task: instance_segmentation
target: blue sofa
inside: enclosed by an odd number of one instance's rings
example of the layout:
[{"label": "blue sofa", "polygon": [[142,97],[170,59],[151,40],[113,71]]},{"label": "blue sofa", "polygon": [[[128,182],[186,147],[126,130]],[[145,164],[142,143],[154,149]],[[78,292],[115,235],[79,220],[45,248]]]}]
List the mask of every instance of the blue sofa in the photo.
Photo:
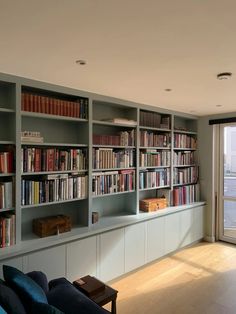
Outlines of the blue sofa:
[{"label": "blue sofa", "polygon": [[4,281],[0,279],[0,314],[50,314],[105,314],[110,313],[96,304],[77,289],[65,278],[59,278],[48,282],[46,275],[42,272],[38,271],[34,271],[26,274],[11,266],[3,265],[3,271]]}]

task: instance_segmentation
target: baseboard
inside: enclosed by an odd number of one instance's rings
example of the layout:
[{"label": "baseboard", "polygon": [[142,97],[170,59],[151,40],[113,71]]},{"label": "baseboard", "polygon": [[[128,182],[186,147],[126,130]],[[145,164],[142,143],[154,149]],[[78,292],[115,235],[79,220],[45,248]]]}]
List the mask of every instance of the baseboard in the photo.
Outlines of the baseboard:
[{"label": "baseboard", "polygon": [[211,243],[213,243],[217,240],[215,240],[215,236],[204,236],[204,241]]}]

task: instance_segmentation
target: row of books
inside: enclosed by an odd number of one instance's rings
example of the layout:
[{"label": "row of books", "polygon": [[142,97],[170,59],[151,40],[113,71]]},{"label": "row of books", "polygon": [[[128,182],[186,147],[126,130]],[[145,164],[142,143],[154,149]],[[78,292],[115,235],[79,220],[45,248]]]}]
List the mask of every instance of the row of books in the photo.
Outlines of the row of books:
[{"label": "row of books", "polygon": [[25,111],[42,113],[55,115],[72,117],[86,119],[88,118],[88,99],[80,97],[76,99],[76,101],[63,100],[58,98],[45,96],[26,92],[22,92],[21,110]]},{"label": "row of books", "polygon": [[93,148],[93,168],[95,169],[112,168],[123,168],[134,167],[135,165],[135,151],[132,149],[123,149],[103,148]]},{"label": "row of books", "polygon": [[140,131],[140,146],[151,147],[170,147],[171,140],[170,135],[169,133],[164,133],[158,134],[151,131],[142,131],[144,130]]},{"label": "row of books", "polygon": [[135,171],[131,170],[122,170],[118,171],[102,172],[94,174],[93,173],[92,182],[92,194],[95,196],[101,195],[121,192],[130,191],[134,190],[135,186]]},{"label": "row of books", "polygon": [[148,171],[141,171],[139,175],[139,188],[142,189],[149,188],[153,188],[157,187],[166,186],[170,184],[170,170],[168,169],[154,169],[156,170]]},{"label": "row of books", "polygon": [[194,166],[190,166],[192,167],[182,168],[174,168],[173,171],[173,184],[181,184],[196,183],[198,179],[198,167]]},{"label": "row of books", "polygon": [[80,175],[72,175],[65,174],[61,175],[48,175],[45,179],[39,180],[22,180],[21,185],[21,205],[30,205],[53,202],[76,199],[82,199],[87,197],[87,189],[88,177]]},{"label": "row of books", "polygon": [[135,146],[135,131],[133,130],[129,131],[122,131],[115,135],[100,135],[94,134],[93,137],[93,144],[96,145],[103,145],[122,146]]},{"label": "row of books", "polygon": [[174,136],[174,147],[177,148],[187,148],[196,149],[197,147],[197,140],[195,136],[186,135],[186,134],[175,133]]},{"label": "row of books", "polygon": [[0,209],[9,209],[13,207],[13,194],[14,196],[13,189],[13,182],[0,182]]},{"label": "row of books", "polygon": [[140,125],[143,126],[151,127],[156,128],[162,128],[169,129],[170,127],[170,116],[158,114],[159,113],[144,111],[140,111]]},{"label": "row of books", "polygon": [[140,153],[139,157],[140,159],[140,167],[144,167],[161,166],[170,166],[171,156],[171,155],[170,151],[166,150],[162,151],[159,151],[155,149],[148,149],[144,150],[141,150]]},{"label": "row of books", "polygon": [[190,204],[196,202],[198,202],[200,199],[200,188],[199,184],[194,184],[192,185],[184,186],[182,187],[174,188],[172,192],[172,202],[173,206],[177,206],[181,205]]},{"label": "row of books", "polygon": [[12,173],[14,170],[14,153],[11,151],[7,151],[5,152],[0,152],[0,173]]},{"label": "row of books", "polygon": [[173,155],[173,164],[176,165],[191,165],[195,163],[195,152],[191,151],[180,151],[176,152],[176,150]]},{"label": "row of books", "polygon": [[15,214],[11,213],[5,213],[0,215],[0,247],[2,248],[11,246],[15,244]]},{"label": "row of books", "polygon": [[57,171],[82,170],[87,169],[87,160],[88,162],[87,153],[87,149],[77,149],[41,148],[29,147],[25,147],[21,149],[21,172],[29,172],[52,171]]}]

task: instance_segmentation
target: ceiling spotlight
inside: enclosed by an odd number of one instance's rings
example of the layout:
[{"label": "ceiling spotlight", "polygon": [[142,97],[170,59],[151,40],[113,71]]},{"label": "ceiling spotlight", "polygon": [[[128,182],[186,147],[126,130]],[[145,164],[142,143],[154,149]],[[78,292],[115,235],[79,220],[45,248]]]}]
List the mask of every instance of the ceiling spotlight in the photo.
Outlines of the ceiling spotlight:
[{"label": "ceiling spotlight", "polygon": [[165,91],[167,92],[171,92],[173,90],[170,88],[166,88]]},{"label": "ceiling spotlight", "polygon": [[76,60],[76,64],[81,65],[86,65],[86,60],[79,59],[81,60]]},{"label": "ceiling spotlight", "polygon": [[223,72],[218,74],[217,75],[217,79],[220,80],[226,80],[230,78],[231,78],[232,74],[231,72]]}]

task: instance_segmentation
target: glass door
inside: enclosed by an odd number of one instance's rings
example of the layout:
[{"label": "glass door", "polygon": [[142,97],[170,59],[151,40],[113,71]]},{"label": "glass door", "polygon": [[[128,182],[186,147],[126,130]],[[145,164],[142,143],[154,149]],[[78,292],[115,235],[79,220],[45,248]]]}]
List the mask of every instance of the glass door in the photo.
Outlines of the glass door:
[{"label": "glass door", "polygon": [[219,239],[227,242],[236,243],[236,123],[233,124],[221,125],[220,128],[220,187],[219,210],[220,208],[219,217]]}]

